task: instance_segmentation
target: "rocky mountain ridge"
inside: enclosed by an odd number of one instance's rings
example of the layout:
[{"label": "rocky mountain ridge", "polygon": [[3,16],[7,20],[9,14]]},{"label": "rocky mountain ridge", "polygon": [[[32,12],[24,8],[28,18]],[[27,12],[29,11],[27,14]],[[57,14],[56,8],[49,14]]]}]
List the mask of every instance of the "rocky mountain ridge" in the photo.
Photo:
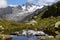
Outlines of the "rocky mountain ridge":
[{"label": "rocky mountain ridge", "polygon": [[11,6],[9,6],[5,8],[0,8],[0,16],[1,18],[5,18],[9,20],[20,21],[21,21],[29,15],[32,15],[35,11],[44,7],[45,6],[41,6],[30,3],[27,3],[21,6],[19,5],[15,7]]}]

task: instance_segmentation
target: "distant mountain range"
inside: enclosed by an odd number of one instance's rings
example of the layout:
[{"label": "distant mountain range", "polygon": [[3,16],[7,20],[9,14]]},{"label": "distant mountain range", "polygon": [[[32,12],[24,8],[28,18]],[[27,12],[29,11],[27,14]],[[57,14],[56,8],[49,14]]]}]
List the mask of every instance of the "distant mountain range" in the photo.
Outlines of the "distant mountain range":
[{"label": "distant mountain range", "polygon": [[38,10],[41,11],[43,11],[43,9],[47,8],[45,6],[41,6],[30,3],[25,3],[27,4],[23,4],[21,7],[20,5],[13,7],[15,6],[9,6],[5,8],[0,8],[0,16],[1,18],[5,18],[9,20],[19,21],[23,21],[30,17],[32,15],[36,14],[37,9]]}]

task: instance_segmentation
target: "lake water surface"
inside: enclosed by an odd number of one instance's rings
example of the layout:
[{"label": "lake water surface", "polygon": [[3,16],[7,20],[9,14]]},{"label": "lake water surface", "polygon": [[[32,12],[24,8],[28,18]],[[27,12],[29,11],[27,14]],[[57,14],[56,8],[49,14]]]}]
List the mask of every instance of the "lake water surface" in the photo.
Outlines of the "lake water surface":
[{"label": "lake water surface", "polygon": [[35,36],[29,36],[31,37],[23,36],[12,36],[12,40],[37,40],[39,39]]}]

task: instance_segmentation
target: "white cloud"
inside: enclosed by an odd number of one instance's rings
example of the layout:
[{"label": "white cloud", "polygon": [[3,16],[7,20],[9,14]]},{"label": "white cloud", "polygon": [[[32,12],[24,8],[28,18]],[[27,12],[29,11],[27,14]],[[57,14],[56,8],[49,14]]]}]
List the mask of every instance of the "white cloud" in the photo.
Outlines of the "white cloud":
[{"label": "white cloud", "polygon": [[7,0],[0,0],[0,8],[4,8],[7,7],[8,3],[7,5]]},{"label": "white cloud", "polygon": [[46,2],[46,0],[38,0],[38,4],[40,5],[44,5]]},{"label": "white cloud", "polygon": [[[46,3],[51,2],[49,3],[53,3],[57,1],[58,0],[38,0],[38,3],[36,4],[42,5],[46,5]],[[47,3],[47,5],[48,5],[48,4]]]},{"label": "white cloud", "polygon": [[46,0],[46,2],[54,2],[56,0]]},{"label": "white cloud", "polygon": [[9,6],[13,7],[17,7],[19,5],[14,5],[10,4]]},{"label": "white cloud", "polygon": [[[33,3],[35,2],[33,1],[37,1],[38,2],[34,4],[45,5],[49,5],[47,4],[48,2],[52,3],[57,1],[59,0],[27,0],[28,2]],[[50,5],[51,5],[51,4],[50,3]]]}]

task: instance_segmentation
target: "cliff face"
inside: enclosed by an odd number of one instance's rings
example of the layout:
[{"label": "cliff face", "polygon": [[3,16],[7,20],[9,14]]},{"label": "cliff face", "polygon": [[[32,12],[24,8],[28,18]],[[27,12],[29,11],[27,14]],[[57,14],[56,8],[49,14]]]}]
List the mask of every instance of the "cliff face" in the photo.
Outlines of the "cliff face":
[{"label": "cliff face", "polygon": [[[18,13],[20,13],[22,11],[22,7],[18,5],[17,7],[13,7],[9,6],[5,8],[0,8],[0,17],[3,18],[8,18],[6,19],[10,18],[10,15],[12,17]],[[13,15],[12,16],[12,14],[13,14]]]},{"label": "cliff face", "polygon": [[10,7],[6,7],[8,8],[0,8],[0,17],[4,17],[4,15],[9,14],[13,13],[12,12],[12,8]]}]

